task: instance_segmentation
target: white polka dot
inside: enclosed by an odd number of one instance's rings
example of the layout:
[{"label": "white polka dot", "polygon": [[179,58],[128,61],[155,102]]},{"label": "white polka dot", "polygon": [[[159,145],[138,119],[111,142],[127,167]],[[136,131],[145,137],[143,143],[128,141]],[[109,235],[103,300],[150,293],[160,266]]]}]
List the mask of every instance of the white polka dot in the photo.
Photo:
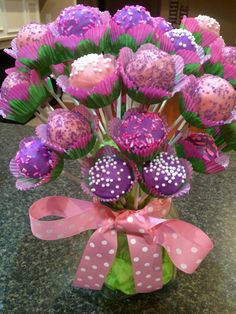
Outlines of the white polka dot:
[{"label": "white polka dot", "polygon": [[104,275],[103,274],[99,274],[100,279],[101,278],[104,278]]},{"label": "white polka dot", "polygon": [[116,233],[113,229],[111,232],[112,235],[115,235]]},{"label": "white polka dot", "polygon": [[143,284],[144,283],[140,282],[136,285],[138,286],[142,286]]},{"label": "white polka dot", "polygon": [[158,265],[156,268],[155,266],[155,271],[161,270],[160,269],[160,267]]},{"label": "white polka dot", "polygon": [[151,277],[151,274],[149,274],[144,277],[149,278]]},{"label": "white polka dot", "polygon": [[100,286],[97,282],[95,285],[96,287],[100,287]]},{"label": "white polka dot", "polygon": [[87,260],[90,260],[90,256],[85,256],[86,261]]},{"label": "white polka dot", "polygon": [[158,277],[154,280],[158,282],[161,281],[161,278]]},{"label": "white polka dot", "polygon": [[192,253],[197,253],[198,252],[198,248],[194,247],[192,247],[191,250]]},{"label": "white polka dot", "polygon": [[144,265],[145,267],[149,267],[150,265],[150,263],[145,263]]},{"label": "white polka dot", "polygon": [[80,278],[76,278],[78,279],[76,280],[81,282],[83,280]]},{"label": "white polka dot", "polygon": [[103,245],[107,245],[109,243],[105,240],[102,240],[101,243]]},{"label": "white polka dot", "polygon": [[159,256],[159,254],[158,253],[154,253],[153,256],[154,258],[158,258]]},{"label": "white polka dot", "polygon": [[147,289],[151,289],[152,287],[152,285],[148,285],[147,288]]},{"label": "white polka dot", "polygon": [[103,265],[105,266],[103,267],[109,267],[109,263],[105,262]]},{"label": "white polka dot", "polygon": [[196,264],[200,264],[202,261],[202,259],[198,259],[196,262]]},{"label": "white polka dot", "polygon": [[179,236],[175,233],[172,233],[172,237],[173,239],[177,239],[178,237]]},{"label": "white polka dot", "polygon": [[136,271],[136,275],[140,275],[141,273],[141,271]]},{"label": "white polka dot", "polygon": [[141,228],[141,229],[138,230],[139,232],[143,234],[144,232],[145,234],[145,230]]},{"label": "white polka dot", "polygon": [[102,254],[98,253],[95,255],[99,258],[102,258]]},{"label": "white polka dot", "polygon": [[89,281],[90,280],[93,280],[93,277],[92,276],[88,276]]},{"label": "white polka dot", "polygon": [[147,208],[148,212],[153,212],[154,210],[155,209],[151,206],[150,206]]},{"label": "white polka dot", "polygon": [[136,239],[132,238],[130,241],[130,243],[134,245],[136,243]]},{"label": "white polka dot", "polygon": [[84,268],[79,269],[83,272],[86,272],[86,269]]},{"label": "white polka dot", "polygon": [[114,249],[110,249],[112,250],[109,250],[109,254],[112,254],[110,255],[114,254],[115,250],[114,252]]},{"label": "white polka dot", "polygon": [[96,265],[92,265],[92,269],[96,270],[98,267]]},{"label": "white polka dot", "polygon": [[187,270],[187,264],[181,264],[180,267],[185,270],[186,268]]},{"label": "white polka dot", "polygon": [[96,245],[92,242],[90,242],[89,246],[90,244],[90,247],[94,248],[95,246]]},{"label": "white polka dot", "polygon": [[143,252],[147,252],[148,251],[148,247],[143,247],[142,250]]},{"label": "white polka dot", "polygon": [[182,250],[180,248],[176,248],[176,254],[181,255],[182,254]]},{"label": "white polka dot", "polygon": [[131,223],[133,222],[133,217],[129,216],[127,219],[128,222]]},{"label": "white polka dot", "polygon": [[133,260],[135,261],[133,262],[138,262],[139,261],[139,257],[135,257]]}]

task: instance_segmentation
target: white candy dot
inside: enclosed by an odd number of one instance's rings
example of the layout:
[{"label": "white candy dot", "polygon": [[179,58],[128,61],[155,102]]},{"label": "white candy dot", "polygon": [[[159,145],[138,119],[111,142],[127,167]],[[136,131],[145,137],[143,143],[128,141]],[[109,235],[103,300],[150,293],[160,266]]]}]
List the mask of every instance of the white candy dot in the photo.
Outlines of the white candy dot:
[{"label": "white candy dot", "polygon": [[148,284],[147,289],[151,289],[152,287],[153,286],[149,285]]},{"label": "white candy dot", "polygon": [[143,234],[144,232],[145,234],[145,230],[141,228],[141,229],[138,230],[139,232]]},{"label": "white candy dot", "polygon": [[177,239],[178,237],[179,236],[175,233],[172,233],[172,237],[173,239]]},{"label": "white candy dot", "polygon": [[198,251],[199,250],[195,247],[192,247],[191,250],[192,253],[197,253]]},{"label": "white candy dot", "polygon": [[104,278],[104,275],[103,274],[99,274],[100,279],[101,278]]},{"label": "white candy dot", "polygon": [[107,245],[109,243],[105,240],[102,240],[101,243],[103,245]]},{"label": "white candy dot", "polygon": [[144,265],[145,267],[149,267],[150,265],[150,263],[145,263]]},{"label": "white candy dot", "polygon": [[87,260],[90,260],[90,256],[85,256],[86,261]]},{"label": "white candy dot", "polygon": [[136,271],[136,275],[140,275],[141,273],[141,271]]},{"label": "white candy dot", "polygon": [[86,269],[84,268],[79,269],[83,272],[86,272]]},{"label": "white candy dot", "polygon": [[138,286],[142,286],[142,282],[140,282],[136,285]]},{"label": "white candy dot", "polygon": [[187,269],[187,265],[186,264],[182,264],[179,266],[183,269]]},{"label": "white candy dot", "polygon": [[159,256],[159,254],[158,253],[154,253],[153,256],[154,258],[158,258]]},{"label": "white candy dot", "polygon": [[158,277],[154,280],[158,282],[162,279]]},{"label": "white candy dot", "polygon": [[180,248],[176,248],[176,252],[179,256],[180,255],[182,254],[182,250]]},{"label": "white candy dot", "polygon": [[98,267],[96,265],[92,265],[92,267],[95,271]]},{"label": "white candy dot", "polygon": [[144,277],[149,278],[151,277],[151,274],[149,274]]},{"label": "white candy dot", "polygon": [[96,245],[92,242],[90,242],[90,247],[94,248],[95,246]]},{"label": "white candy dot", "polygon": [[131,223],[133,222],[133,217],[129,216],[127,219],[128,222]]},{"label": "white candy dot", "polygon": [[160,267],[158,265],[156,268],[155,266],[155,271],[161,270],[160,269]]},{"label": "white candy dot", "polygon": [[102,254],[98,253],[95,255],[99,258],[102,258]]},{"label": "white candy dot", "polygon": [[100,286],[97,282],[95,285],[96,287],[100,287]]},{"label": "white candy dot", "polygon": [[93,277],[92,276],[88,276],[89,281],[90,280],[93,280]]},{"label": "white candy dot", "polygon": [[133,262],[138,262],[139,261],[139,257],[135,257],[133,260],[135,261]]},{"label": "white candy dot", "polygon": [[112,250],[109,250],[109,254],[112,254],[110,255],[114,254],[115,250],[114,252],[114,249],[110,249]]},{"label": "white candy dot", "polygon": [[78,279],[76,280],[81,282],[83,280],[80,278],[76,278]]},{"label": "white candy dot", "polygon": [[103,267],[109,267],[109,263],[105,262],[103,265],[105,266]]},{"label": "white candy dot", "polygon": [[143,252],[147,252],[148,251],[148,247],[143,247],[142,250]]},{"label": "white candy dot", "polygon": [[151,206],[149,206],[147,210],[149,211],[147,212],[153,212],[154,208]]},{"label": "white candy dot", "polygon": [[136,239],[132,238],[130,241],[130,243],[134,245],[136,243]]},{"label": "white candy dot", "polygon": [[200,264],[202,261],[203,260],[199,259],[196,261],[196,264]]}]

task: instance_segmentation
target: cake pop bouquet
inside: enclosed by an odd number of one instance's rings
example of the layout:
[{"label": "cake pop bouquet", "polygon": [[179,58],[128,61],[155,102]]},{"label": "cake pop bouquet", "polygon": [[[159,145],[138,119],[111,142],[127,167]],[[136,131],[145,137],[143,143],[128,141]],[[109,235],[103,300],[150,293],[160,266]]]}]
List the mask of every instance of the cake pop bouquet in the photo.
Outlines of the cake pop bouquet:
[{"label": "cake pop bouquet", "polygon": [[[213,247],[212,242],[203,231],[177,217],[173,209],[173,200],[189,193],[194,172],[209,175],[224,171],[229,163],[228,151],[236,149],[236,131],[235,48],[226,46],[220,35],[220,25],[215,19],[202,15],[192,18],[184,17],[179,29],[175,28],[162,17],[154,17],[142,6],[126,6],[113,15],[88,6],[78,5],[63,10],[55,21],[49,25],[31,24],[23,27],[6,52],[16,59],[15,68],[7,71],[8,75],[2,85],[0,96],[0,114],[5,118],[23,123],[35,115],[43,122],[35,129],[35,136],[21,140],[18,151],[11,161],[10,170],[16,179],[16,188],[23,191],[35,189],[56,179],[61,175],[67,175],[62,166],[71,159],[76,160],[82,174],[82,180],[67,173],[83,189],[90,201],[69,198],[62,196],[49,196],[34,203],[29,210],[32,233],[41,240],[57,240],[83,233],[89,236],[84,250],[80,254],[80,261],[73,283],[74,287],[97,290],[107,288],[120,291],[128,295],[151,292],[160,289],[175,278],[176,268],[189,274],[195,271]],[[61,97],[64,92],[74,104],[73,110],[68,110]],[[167,114],[170,107],[175,105],[176,118],[171,121]],[[54,109],[49,103],[53,96],[61,108]],[[43,219],[56,215],[62,219]],[[216,67],[220,63],[222,71],[216,71]],[[177,99],[177,103],[169,102],[172,98]]]}]

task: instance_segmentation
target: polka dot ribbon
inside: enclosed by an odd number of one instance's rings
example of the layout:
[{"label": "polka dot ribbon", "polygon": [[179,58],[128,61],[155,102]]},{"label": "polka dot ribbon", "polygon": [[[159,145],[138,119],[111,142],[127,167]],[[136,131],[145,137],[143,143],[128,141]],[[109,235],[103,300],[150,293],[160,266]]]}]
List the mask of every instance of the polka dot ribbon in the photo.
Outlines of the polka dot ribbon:
[{"label": "polka dot ribbon", "polygon": [[[162,287],[162,246],[166,249],[173,263],[182,271],[188,273],[194,272],[195,270],[213,247],[212,242],[206,234],[196,227],[186,222],[175,219],[165,219],[159,218],[167,215],[170,209],[171,199],[159,200],[155,200],[141,210],[135,211],[127,210],[114,212],[109,208],[99,203],[95,203],[59,196],[53,196],[44,198],[35,202],[29,209],[32,233],[37,237],[44,240],[53,240],[62,239],[76,235],[87,230],[96,230],[88,241],[79,264],[73,284],[76,287],[91,288],[89,289],[100,290],[111,267],[115,258],[117,249],[117,232],[123,232],[127,234],[127,237],[134,276],[135,286],[137,293],[144,293],[156,290]],[[61,219],[45,220],[41,220],[49,217],[56,216]]]}]

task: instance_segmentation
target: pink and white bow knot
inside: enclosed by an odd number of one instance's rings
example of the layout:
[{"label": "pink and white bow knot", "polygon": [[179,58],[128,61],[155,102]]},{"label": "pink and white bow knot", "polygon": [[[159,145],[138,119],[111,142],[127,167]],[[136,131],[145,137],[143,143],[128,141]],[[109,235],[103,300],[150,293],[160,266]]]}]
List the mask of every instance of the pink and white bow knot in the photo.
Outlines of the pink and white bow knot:
[{"label": "pink and white bow knot", "polygon": [[[123,232],[127,234],[128,243],[133,270],[136,292],[143,293],[153,291],[162,288],[162,246],[166,249],[176,267],[187,273],[192,273],[198,266],[212,248],[213,246],[211,241],[206,234],[196,227],[190,224],[180,220],[172,219],[168,220],[160,218],[164,210],[168,212],[171,204],[170,200],[156,200],[143,209],[136,211],[132,211],[128,210],[120,212],[114,212],[109,208],[102,205],[70,198],[53,196],[55,197],[47,197],[34,203],[29,210],[32,231],[35,236],[44,240],[54,240],[69,237],[80,233],[87,230],[95,230],[93,234],[88,241],[79,264],[73,284],[75,286],[97,290],[101,289],[108,273],[111,268],[116,255],[117,247],[117,232]],[[60,220],[43,221],[39,219],[54,215],[62,218]]]}]

